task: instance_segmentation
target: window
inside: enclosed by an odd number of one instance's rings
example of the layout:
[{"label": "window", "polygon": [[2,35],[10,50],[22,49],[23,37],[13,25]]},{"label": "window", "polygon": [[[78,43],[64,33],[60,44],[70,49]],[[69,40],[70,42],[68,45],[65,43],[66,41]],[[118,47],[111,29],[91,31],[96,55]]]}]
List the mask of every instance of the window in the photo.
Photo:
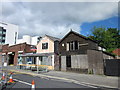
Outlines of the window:
[{"label": "window", "polygon": [[5,40],[5,37],[1,38],[4,40]]},{"label": "window", "polygon": [[3,30],[3,34],[6,34],[6,30]]},{"label": "window", "polygon": [[66,50],[69,51],[69,43],[67,43],[66,46]]},{"label": "window", "polygon": [[77,41],[75,41],[75,50],[78,50],[79,48],[79,42]]},{"label": "window", "polygon": [[79,42],[77,41],[70,41],[72,42],[67,42],[66,49],[67,51],[72,50],[70,51],[74,50],[78,50],[79,48]]},{"label": "window", "polygon": [[72,42],[74,41],[70,42],[70,50],[74,50],[74,42]]},{"label": "window", "polygon": [[42,49],[48,49],[48,43],[42,43]]},{"label": "window", "polygon": [[2,39],[2,36],[0,36],[0,39]]},{"label": "window", "polygon": [[2,34],[2,31],[0,29],[0,34]]}]

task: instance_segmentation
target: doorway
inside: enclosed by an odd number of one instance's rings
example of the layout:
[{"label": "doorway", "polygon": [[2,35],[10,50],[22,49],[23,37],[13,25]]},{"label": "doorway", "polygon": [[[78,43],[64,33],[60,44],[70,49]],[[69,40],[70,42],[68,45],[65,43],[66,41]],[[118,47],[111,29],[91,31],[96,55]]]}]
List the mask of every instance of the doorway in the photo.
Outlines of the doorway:
[{"label": "doorway", "polygon": [[67,68],[71,68],[71,55],[67,55],[69,56],[66,56],[66,66]]},{"label": "doorway", "polygon": [[8,65],[14,64],[14,59],[15,53],[13,51],[11,55],[10,53],[8,56],[9,57],[8,60]]}]

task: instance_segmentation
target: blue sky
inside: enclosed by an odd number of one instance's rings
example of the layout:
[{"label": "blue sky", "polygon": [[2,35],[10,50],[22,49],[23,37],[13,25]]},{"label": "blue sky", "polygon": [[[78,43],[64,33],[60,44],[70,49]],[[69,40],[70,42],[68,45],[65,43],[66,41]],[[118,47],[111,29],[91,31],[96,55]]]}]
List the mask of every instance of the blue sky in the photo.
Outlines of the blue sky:
[{"label": "blue sky", "polygon": [[118,3],[116,2],[43,2],[8,2],[0,4],[1,7],[2,5],[2,9],[0,9],[0,12],[3,14],[0,14],[0,20],[10,23],[15,24],[19,26],[19,37],[21,37],[24,35],[28,35],[35,36],[35,35],[39,36],[43,36],[46,34],[56,37],[61,38],[63,37],[72,29],[77,32],[83,35],[87,35],[90,31],[90,29],[94,26],[116,27],[117,23],[118,9]]},{"label": "blue sky", "polygon": [[118,28],[118,17],[116,16],[114,17],[112,17],[108,19],[98,21],[90,23],[83,23],[81,26],[81,34],[87,36],[89,34],[91,34],[91,31],[90,31],[94,26],[101,27],[101,26],[107,28]]}]

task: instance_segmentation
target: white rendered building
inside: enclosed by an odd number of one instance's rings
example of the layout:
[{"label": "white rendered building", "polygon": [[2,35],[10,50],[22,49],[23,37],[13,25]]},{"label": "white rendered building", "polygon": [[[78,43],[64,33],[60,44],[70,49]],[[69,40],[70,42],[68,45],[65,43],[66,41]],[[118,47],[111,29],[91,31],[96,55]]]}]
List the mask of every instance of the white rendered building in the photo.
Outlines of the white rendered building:
[{"label": "white rendered building", "polygon": [[32,37],[28,35],[24,35],[22,39],[18,39],[17,42],[17,44],[26,42],[28,44],[33,45],[37,45],[38,42],[40,38],[41,37],[37,36]]},{"label": "white rendered building", "polygon": [[13,24],[8,23],[0,22],[0,40],[2,44],[4,44],[15,45],[16,43],[16,41],[18,37],[18,26]]}]

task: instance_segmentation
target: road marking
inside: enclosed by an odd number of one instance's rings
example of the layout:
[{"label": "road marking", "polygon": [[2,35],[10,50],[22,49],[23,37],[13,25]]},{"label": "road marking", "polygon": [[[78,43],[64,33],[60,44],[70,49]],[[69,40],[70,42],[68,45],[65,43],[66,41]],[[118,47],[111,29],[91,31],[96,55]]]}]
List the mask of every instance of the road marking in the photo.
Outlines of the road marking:
[{"label": "road marking", "polygon": [[39,78],[50,80],[49,78],[45,77],[41,77]]},{"label": "road marking", "polygon": [[73,82],[77,84],[78,84],[89,87],[94,88],[98,88],[98,87],[90,85],[89,83],[89,85],[85,83],[81,82],[81,83],[77,81],[78,82]]},{"label": "road marking", "polygon": [[[108,86],[102,85],[94,84],[83,82],[79,83],[81,82],[74,80],[65,78],[53,76],[44,75],[40,74],[28,73],[27,73],[23,71],[24,72],[13,70],[10,71],[14,71],[20,73],[28,74],[33,76],[37,76],[40,77],[38,76],[43,77],[52,78],[53,79],[64,80],[68,82],[72,82],[78,84],[85,85],[83,86],[88,86],[94,88],[102,87],[111,88],[117,88],[112,86]],[[98,87],[95,87],[96,86]]]},{"label": "road marking", "polygon": [[[33,74],[29,73],[26,73],[29,74],[33,76],[37,76],[38,75],[42,77],[43,79],[43,77],[46,78],[50,78],[55,79],[64,80],[68,82],[72,82],[76,84],[78,84],[89,87],[93,88],[97,88],[97,87],[84,84],[79,82],[75,80],[65,78],[59,77],[57,77],[53,76],[55,77],[51,76],[44,75],[36,74],[31,73]],[[18,70],[18,72],[19,72],[19,71]],[[23,73],[23,72],[22,71],[22,73]],[[28,82],[28,84],[29,84],[29,83]],[[30,83],[30,85],[31,85],[31,84]]]},{"label": "road marking", "polygon": [[28,85],[32,85],[32,84],[22,81],[16,79],[12,79],[21,83],[23,83]]}]

